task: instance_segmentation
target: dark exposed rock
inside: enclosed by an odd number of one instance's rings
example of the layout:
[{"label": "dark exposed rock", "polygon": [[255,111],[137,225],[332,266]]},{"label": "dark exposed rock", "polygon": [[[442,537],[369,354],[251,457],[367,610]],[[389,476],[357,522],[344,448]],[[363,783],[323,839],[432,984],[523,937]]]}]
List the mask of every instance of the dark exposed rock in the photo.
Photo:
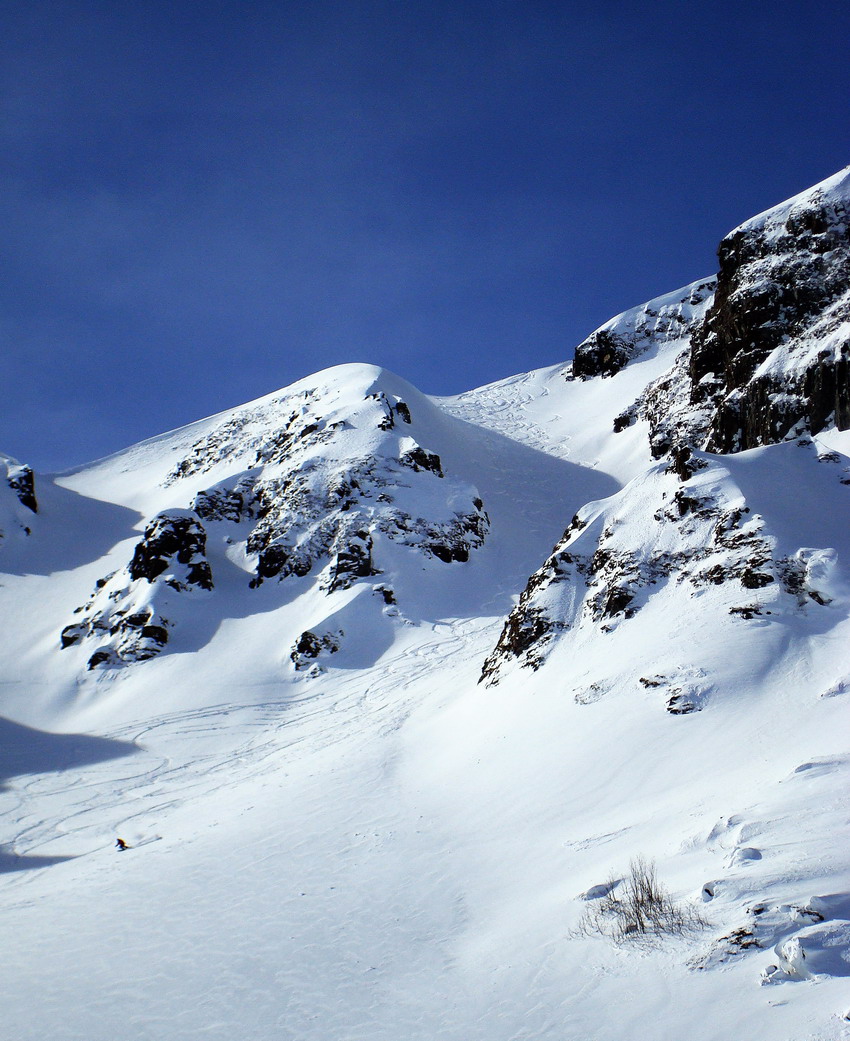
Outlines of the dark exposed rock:
[{"label": "dark exposed rock", "polygon": [[395,404],[395,412],[404,423],[411,424],[412,421],[409,406],[404,401],[400,400]]},{"label": "dark exposed rock", "polygon": [[637,418],[635,408],[630,408],[614,418],[613,425],[613,433],[619,433],[633,425]]},{"label": "dark exposed rock", "polygon": [[398,604],[393,588],[383,585],[374,587],[374,592],[378,593],[382,596],[384,604],[389,606]]},{"label": "dark exposed rock", "polygon": [[757,571],[748,567],[741,572],[740,579],[743,586],[748,589],[756,589],[765,587],[775,581],[774,576],[769,573]]},{"label": "dark exposed rock", "polygon": [[[689,368],[694,403],[704,396],[707,385],[715,407],[708,444],[711,451],[731,452],[780,441],[796,428],[805,427],[814,434],[833,422],[840,429],[850,428],[850,343],[841,330],[850,315],[850,209],[842,195],[815,189],[793,203],[737,229],[722,241],[718,252],[720,267],[716,295],[703,325],[694,332]],[[782,354],[785,360],[768,365]]]},{"label": "dark exposed rock", "polygon": [[382,408],[381,418],[378,421],[378,428],[384,431],[388,431],[393,429],[395,425],[393,409],[386,396],[383,392],[380,392],[368,395],[367,400],[376,400]]},{"label": "dark exposed rock", "polygon": [[603,329],[594,333],[577,348],[572,368],[574,378],[584,379],[600,376],[612,376],[625,366],[631,358],[631,345],[627,340],[608,330]]},{"label": "dark exposed rock", "polygon": [[33,470],[28,466],[24,465],[18,465],[9,468],[7,479],[8,484],[16,494],[21,504],[34,513],[38,513],[38,506],[35,494]]},{"label": "dark exposed rock", "polygon": [[704,460],[694,457],[692,453],[691,448],[687,445],[682,445],[677,447],[673,448],[671,455],[672,458],[671,467],[682,482],[688,481],[699,469],[703,468],[707,465]]},{"label": "dark exposed rock", "polygon": [[316,669],[315,661],[322,655],[335,653],[339,650],[340,640],[344,634],[342,630],[317,634],[309,629],[301,634],[290,652],[290,657],[296,671],[301,671],[312,668]]},{"label": "dark exposed rock", "polygon": [[242,481],[233,488],[221,487],[198,492],[191,504],[191,508],[202,520],[238,522],[253,516],[253,489],[251,481]]},{"label": "dark exposed rock", "polygon": [[[88,663],[89,670],[101,665],[115,667],[149,659],[157,655],[169,640],[167,620],[157,615],[151,605],[135,612],[119,605],[119,601],[126,602],[129,593],[117,587],[101,605],[102,595],[97,588],[91,600],[83,609],[83,620],[65,627],[61,634],[61,647],[65,649],[87,640],[108,641],[92,654]],[[119,579],[123,573],[119,572],[110,581]]]},{"label": "dark exposed rock", "polygon": [[666,701],[666,710],[673,715],[683,715],[692,713],[698,710],[698,705],[692,700],[682,691],[675,690],[670,692]]},{"label": "dark exposed rock", "polygon": [[[702,447],[705,443],[714,413],[714,395],[708,393],[707,380],[699,388],[702,395],[699,400],[692,394],[688,369],[689,353],[689,346],[679,354],[671,369],[648,387],[628,412],[630,416],[648,421],[650,450],[653,458],[660,459],[688,447]],[[689,338],[701,323],[698,318],[689,327]]]},{"label": "dark exposed rock", "polygon": [[428,471],[442,478],[444,475],[439,455],[429,451],[418,445],[399,456],[401,464],[416,471]]},{"label": "dark exposed rock", "polygon": [[133,557],[127,568],[132,580],[145,579],[150,583],[168,569],[174,560],[187,566],[185,581],[190,585],[209,590],[213,585],[210,567],[205,558],[206,532],[196,517],[184,511],[167,511],[158,515],[145,530],[143,539],[137,544]]},{"label": "dark exposed rock", "polygon": [[171,596],[170,590],[184,596],[191,590],[207,592],[213,589],[210,567],[205,557],[206,532],[195,514],[181,510],[170,510],[157,515],[148,525],[126,568],[98,580],[89,602],[74,612],[81,618],[62,630],[60,642],[63,649],[89,641],[95,641],[101,645],[89,659],[89,668],[105,665],[112,667],[147,660],[157,655],[168,643],[171,624],[154,605],[162,595]]},{"label": "dark exposed rock", "polygon": [[145,640],[151,641],[155,644],[160,647],[164,646],[168,640],[168,631],[164,626],[158,625],[145,625],[141,627],[140,635]]},{"label": "dark exposed rock", "polygon": [[331,472],[305,467],[296,475],[258,481],[255,486],[255,511],[259,521],[248,536],[246,551],[258,554],[254,586],[269,578],[308,574],[317,564],[331,561],[332,567],[324,586],[329,591],[346,587],[354,579],[381,573],[372,560],[373,531],[378,531],[392,542],[399,542],[446,561],[468,559],[470,551],[482,543],[490,524],[481,499],[473,495],[468,511],[452,513],[437,524],[407,513],[397,504],[396,495],[410,486],[404,468],[443,478],[439,457],[415,444],[398,461],[373,457],[352,462],[345,470]]},{"label": "dark exposed rock", "polygon": [[606,589],[599,606],[599,612],[602,617],[611,617],[622,613],[627,617],[631,616],[628,609],[634,599],[634,595],[629,589],[615,586]]},{"label": "dark exposed rock", "polygon": [[438,530],[428,528],[422,545],[425,550],[445,563],[468,562],[471,550],[482,543],[489,528],[489,517],[483,510],[483,503],[477,497],[474,501],[475,512],[464,514],[456,514],[455,519]]},{"label": "dark exposed rock", "polygon": [[[259,550],[256,569],[256,578],[252,585],[258,586],[263,579],[279,576],[295,575],[299,577],[307,576],[312,568],[313,562],[305,553],[285,544],[273,543]],[[249,551],[254,550],[256,545],[249,542]]]},{"label": "dark exposed rock", "polygon": [[738,616],[746,620],[750,620],[755,617],[759,617],[765,614],[771,614],[770,610],[763,610],[759,604],[748,604],[746,605],[734,606],[729,609],[729,615]]},{"label": "dark exposed rock", "polygon": [[107,650],[98,650],[89,658],[87,666],[90,671],[102,664],[112,664],[114,661],[114,657],[111,651]]},{"label": "dark exposed rock", "polygon": [[686,446],[717,452],[735,452],[788,439],[805,430],[814,433],[830,426],[850,428],[850,338],[847,333],[850,316],[850,177],[846,172],[741,226],[724,238],[719,247],[719,274],[710,307],[687,315],[679,336],[683,348],[671,369],[648,387],[638,400],[614,419],[615,431],[624,430],[638,419],[649,421],[651,454],[658,460]]},{"label": "dark exposed rock", "polygon": [[76,623],[72,623],[64,628],[60,635],[61,645],[63,649],[78,643],[85,635],[85,626]]},{"label": "dark exposed rock", "polygon": [[543,653],[546,645],[564,625],[548,617],[543,609],[530,603],[531,597],[524,593],[515,609],[509,614],[496,645],[484,663],[479,681],[491,686],[498,682],[501,667],[505,660],[520,659],[524,665],[536,671],[544,661]]},{"label": "dark exposed rock", "polygon": [[353,533],[347,543],[337,551],[333,561],[330,591],[348,588],[355,579],[372,576],[381,573],[373,567],[372,556],[373,542],[368,532],[362,530]]}]

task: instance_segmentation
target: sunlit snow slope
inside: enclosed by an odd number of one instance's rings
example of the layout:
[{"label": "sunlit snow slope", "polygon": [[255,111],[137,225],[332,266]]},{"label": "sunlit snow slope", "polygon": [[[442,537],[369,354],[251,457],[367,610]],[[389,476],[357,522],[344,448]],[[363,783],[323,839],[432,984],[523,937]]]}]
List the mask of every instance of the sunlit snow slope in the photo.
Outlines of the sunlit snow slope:
[{"label": "sunlit snow slope", "polygon": [[[366,364],[333,368],[251,403],[53,478],[0,459],[0,769],[0,933],[7,956],[0,988],[0,1020],[9,1039],[396,1041],[850,1038],[850,717],[849,432],[841,413],[847,177],[840,175],[729,235],[719,274],[619,315],[578,347],[573,364],[528,373],[449,399],[428,398],[397,376]],[[674,900],[699,912],[684,933],[613,941],[584,923],[636,856],[649,859]],[[731,331],[758,307],[782,311],[781,265],[838,288],[803,300],[780,341],[735,346]],[[817,377],[817,307],[829,327],[829,379]],[[789,373],[785,400],[776,400],[778,372]],[[735,445],[730,416],[744,417]]]}]

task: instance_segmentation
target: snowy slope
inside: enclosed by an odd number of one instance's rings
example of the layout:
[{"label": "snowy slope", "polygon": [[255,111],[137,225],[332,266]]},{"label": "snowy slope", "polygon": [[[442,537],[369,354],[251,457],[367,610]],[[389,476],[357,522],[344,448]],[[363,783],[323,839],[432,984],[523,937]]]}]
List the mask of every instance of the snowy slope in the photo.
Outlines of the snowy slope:
[{"label": "snowy slope", "polygon": [[[0,933],[8,956],[0,989],[4,1036],[17,1039],[351,1039],[487,1041],[850,1037],[850,751],[850,572],[850,434],[840,416],[805,423],[812,384],[788,382],[793,423],[744,451],[719,455],[710,439],[730,395],[748,393],[753,370],[732,363],[709,395],[695,391],[693,358],[724,326],[717,297],[729,298],[721,280],[706,279],[617,316],[577,347],[574,363],[528,373],[449,399],[429,398],[395,375],[368,365],[338,366],[242,407],[153,439],[68,474],[25,478],[38,513],[21,500],[22,467],[9,461],[0,489],[0,713]],[[673,898],[703,919],[681,934],[617,943],[582,925],[636,856],[650,858]],[[811,265],[811,254],[780,231],[794,215],[833,208],[820,237],[840,236],[846,181],[840,176],[743,227],[739,254],[752,231],[762,267],[771,241],[783,265]],[[832,291],[791,317],[771,371],[800,371],[820,319],[841,309]],[[843,248],[821,251],[828,286],[841,280]]]}]

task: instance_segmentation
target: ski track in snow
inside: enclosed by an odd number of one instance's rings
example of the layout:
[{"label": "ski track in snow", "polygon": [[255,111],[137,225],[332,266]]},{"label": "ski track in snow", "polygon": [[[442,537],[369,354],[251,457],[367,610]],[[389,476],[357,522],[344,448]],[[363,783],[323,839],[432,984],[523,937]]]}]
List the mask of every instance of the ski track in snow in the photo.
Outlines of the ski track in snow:
[{"label": "ski track in snow", "polygon": [[[368,673],[337,683],[333,694],[311,693],[309,680],[283,705],[277,700],[250,706],[221,704],[185,712],[170,713],[117,728],[103,736],[138,745],[139,756],[74,773],[46,774],[14,784],[7,792],[17,803],[5,811],[4,832],[12,832],[14,851],[19,855],[82,855],[103,849],[104,818],[109,819],[109,834],[134,834],[135,822],[162,818],[173,808],[271,771],[298,754],[301,746],[307,744],[310,754],[331,744],[362,740],[364,735],[384,737],[401,728],[413,707],[404,697],[405,691],[419,684],[439,660],[462,654],[472,639],[493,635],[493,623],[447,622],[433,625],[434,638],[409,646]],[[174,748],[172,755],[156,755],[157,748]],[[61,811],[49,814],[53,801],[61,805]],[[154,762],[132,768],[136,762],[153,758]],[[20,873],[17,880],[26,882],[26,873]]]}]

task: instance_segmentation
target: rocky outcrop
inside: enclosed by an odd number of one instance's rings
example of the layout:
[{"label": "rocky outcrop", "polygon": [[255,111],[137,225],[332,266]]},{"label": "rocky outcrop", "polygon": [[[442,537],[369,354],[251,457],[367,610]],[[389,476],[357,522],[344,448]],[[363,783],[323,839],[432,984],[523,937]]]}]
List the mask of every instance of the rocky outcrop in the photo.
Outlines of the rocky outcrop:
[{"label": "rocky outcrop", "polygon": [[675,342],[686,346],[696,324],[701,320],[714,291],[715,279],[705,279],[625,312],[612,319],[593,333],[576,348],[573,361],[565,373],[567,379],[585,379],[613,376],[634,359],[658,347]]},{"label": "rocky outcrop", "polygon": [[197,493],[191,502],[191,511],[204,521],[223,521],[235,523],[254,517],[255,497],[255,480],[247,476],[219,487],[203,490]]},{"label": "rocky outcrop", "polygon": [[[319,581],[330,592],[347,587],[353,580],[381,574],[382,568],[373,551],[377,535],[445,562],[469,560],[469,553],[482,544],[490,524],[482,503],[472,488],[459,490],[457,481],[450,481],[449,496],[439,496],[442,503],[431,516],[422,517],[417,501],[417,491],[433,497],[433,489],[421,483],[444,479],[438,456],[423,449],[408,449],[396,461],[383,456],[350,461],[336,470],[305,464],[284,476],[264,479],[255,484],[253,510],[258,520],[247,537],[246,550],[257,558],[254,586],[270,578],[304,577],[315,569],[328,567]],[[408,469],[420,475],[413,487],[404,473]],[[460,498],[467,498],[467,508],[457,509]]]},{"label": "rocky outcrop", "polygon": [[172,572],[164,581],[173,588],[182,589],[191,586],[209,590],[213,588],[211,569],[205,556],[206,532],[199,520],[191,512],[172,510],[160,514],[146,527],[143,538],[138,544],[127,569],[131,581],[142,579],[152,582],[166,571]]},{"label": "rocky outcrop", "polygon": [[359,397],[348,389],[335,399],[317,390],[302,391],[232,415],[193,444],[189,453],[171,470],[167,485],[225,467],[236,474],[194,495],[191,509],[206,521],[244,526],[232,536],[256,562],[251,584],[254,588],[271,579],[303,578],[314,572],[327,593],[347,588],[352,582],[380,574],[384,570],[375,548],[382,538],[446,563],[465,562],[485,538],[490,522],[475,488],[445,474],[439,454],[419,443],[409,403],[381,388]]},{"label": "rocky outcrop", "polygon": [[32,514],[38,513],[38,505],[35,493],[35,481],[32,469],[10,457],[0,454],[0,544],[4,539],[14,536],[26,537],[30,535],[32,530]]},{"label": "rocky outcrop", "polygon": [[711,400],[716,404],[707,446],[711,451],[730,452],[776,442],[805,429],[814,434],[832,423],[840,429],[850,428],[850,172],[846,172],[733,231],[720,243],[717,293],[703,325],[694,332],[689,368],[692,401]]},{"label": "rocky outcrop", "polygon": [[307,671],[312,675],[317,675],[324,670],[320,663],[320,659],[333,654],[339,650],[341,638],[345,635],[343,630],[318,633],[307,630],[300,635],[290,653],[290,658],[296,671]]},{"label": "rocky outcrop", "polygon": [[660,459],[682,445],[728,454],[832,427],[850,428],[850,169],[737,228],[723,239],[718,251],[720,269],[710,307],[683,328],[683,348],[671,369],[647,388],[643,395],[613,422],[615,431],[623,430],[637,419],[648,420],[653,456]]},{"label": "rocky outcrop", "polygon": [[34,513],[38,513],[38,506],[35,494],[34,473],[29,466],[20,464],[8,466],[6,479],[9,486],[15,493],[22,506]]},{"label": "rocky outcrop", "polygon": [[100,666],[119,666],[154,658],[168,642],[171,623],[150,605],[136,611],[132,609],[132,598],[129,589],[122,600],[111,610],[101,607],[100,591],[110,585],[111,576],[97,589],[88,603],[78,610],[81,614],[80,620],[65,627],[60,635],[60,644],[63,649],[80,644],[98,645],[88,658],[87,667],[90,671]]},{"label": "rocky outcrop", "polygon": [[80,645],[94,648],[88,659],[88,668],[124,665],[153,658],[168,644],[173,613],[180,613],[179,596],[194,592],[210,592],[213,588],[212,572],[205,556],[206,532],[196,515],[184,510],[169,510],[159,514],[148,524],[126,567],[98,581],[88,602],[74,611],[79,617],[63,629],[60,635],[60,645],[63,649]]},{"label": "rocky outcrop", "polygon": [[[781,616],[830,606],[829,587],[835,562],[832,550],[801,547],[790,555],[781,555],[763,517],[752,512],[732,474],[719,459],[681,450],[669,465],[659,464],[608,500],[587,505],[577,515],[546,562],[531,578],[504,626],[499,641],[483,665],[481,681],[492,686],[513,666],[538,670],[558,643],[571,643],[590,630],[607,635],[636,616],[668,583],[685,584],[694,594],[713,588],[718,611],[743,621],[764,615]],[[703,698],[694,687],[658,682],[665,687],[668,712],[684,715],[701,707]],[[811,440],[775,448],[779,451],[816,453]]]}]

